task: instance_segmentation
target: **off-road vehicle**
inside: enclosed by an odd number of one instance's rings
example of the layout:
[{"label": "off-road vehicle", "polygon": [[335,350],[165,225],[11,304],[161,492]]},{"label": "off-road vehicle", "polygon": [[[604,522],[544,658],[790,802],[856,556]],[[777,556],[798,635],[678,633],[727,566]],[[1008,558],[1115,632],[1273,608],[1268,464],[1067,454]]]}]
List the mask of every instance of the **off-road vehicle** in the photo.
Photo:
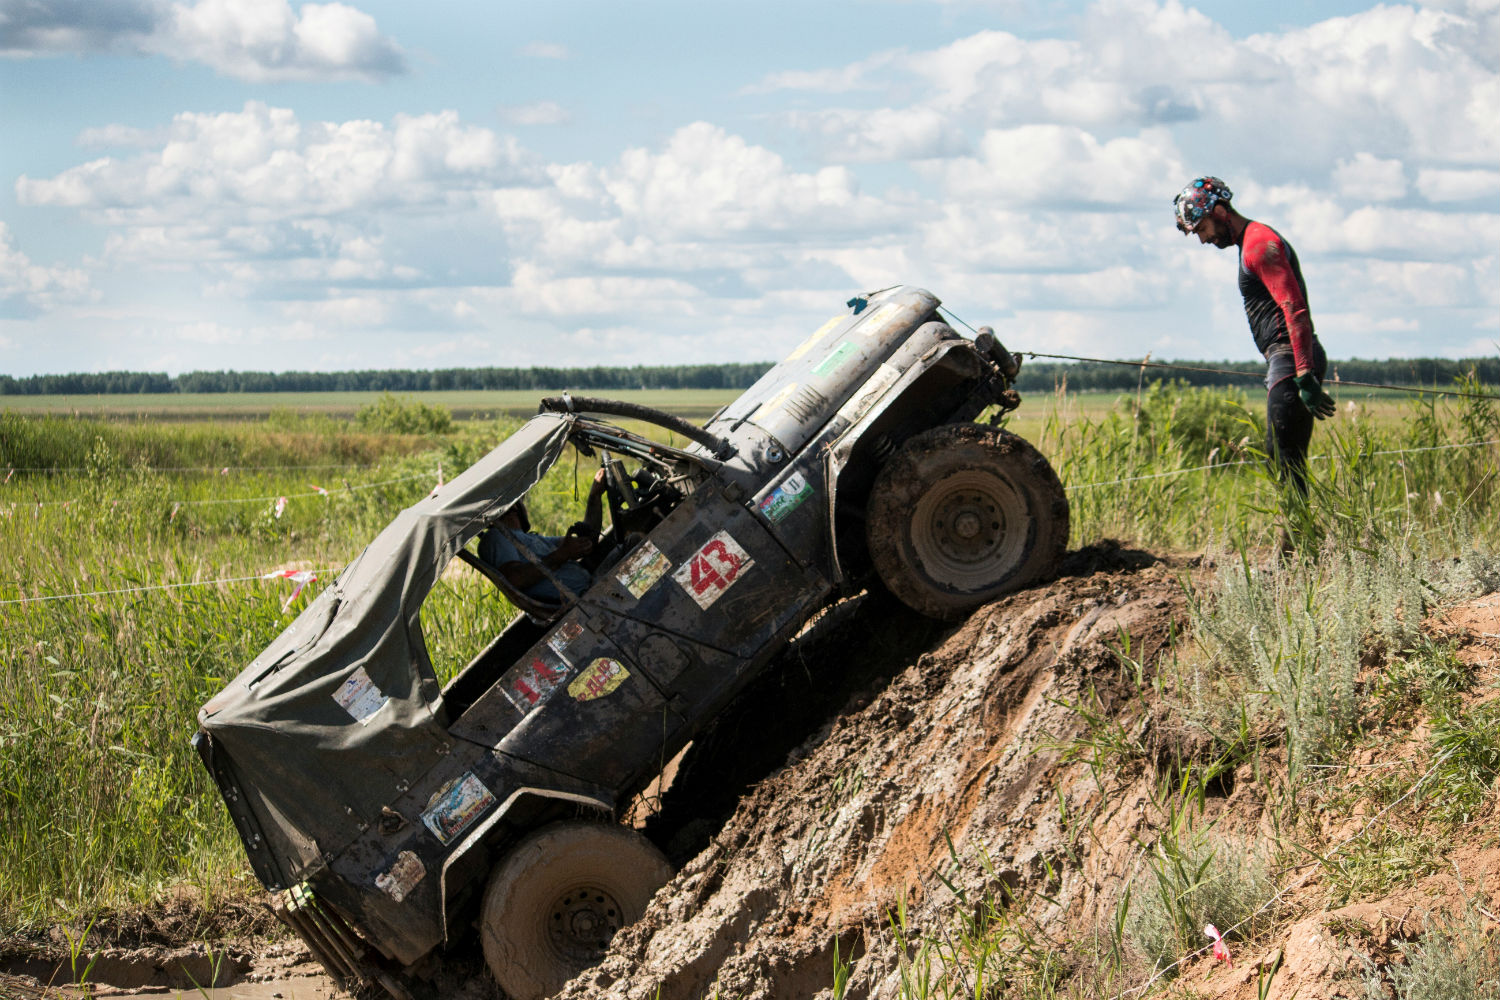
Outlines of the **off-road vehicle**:
[{"label": "off-road vehicle", "polygon": [[[543,400],[541,412],[457,478],[400,514],[243,672],[200,710],[196,747],[222,793],[256,875],[277,897],[278,911],[334,975],[352,988],[379,983],[396,997],[418,992],[445,955],[478,937],[490,970],[513,999],[547,996],[601,956],[615,931],[636,918],[672,871],[657,847],[614,819],[682,747],[821,610],[862,587],[883,586],[923,614],[951,619],[1050,573],[1067,541],[1069,512],[1061,485],[1045,459],[1021,438],[975,419],[1019,405],[1011,384],[1019,365],[987,329],[969,341],[938,318],[938,300],[924,289],[900,287],[856,298],[704,427],[632,404],[564,397]],[[536,483],[568,446],[605,464],[611,515],[590,586],[553,604],[530,598],[466,548]],[[441,690],[424,643],[419,610],[434,583],[455,558],[484,573],[522,612]],[[647,437],[608,420],[644,420],[668,432]]]}]

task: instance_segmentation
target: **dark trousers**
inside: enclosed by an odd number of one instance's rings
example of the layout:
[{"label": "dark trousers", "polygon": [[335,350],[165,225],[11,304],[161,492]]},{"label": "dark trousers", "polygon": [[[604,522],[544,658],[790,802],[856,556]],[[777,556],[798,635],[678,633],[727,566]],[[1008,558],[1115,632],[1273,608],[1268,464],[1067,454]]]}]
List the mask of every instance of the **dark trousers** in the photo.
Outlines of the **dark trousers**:
[{"label": "dark trousers", "polygon": [[[1302,403],[1295,381],[1288,375],[1276,380],[1268,389],[1266,417],[1266,449],[1282,481],[1289,484],[1302,498],[1307,496],[1306,457],[1315,421],[1313,413]],[[1326,373],[1327,361],[1320,344],[1314,341],[1314,373],[1321,382]],[[1271,367],[1274,374],[1282,359],[1273,357]],[[1290,347],[1285,352],[1290,356]]]}]

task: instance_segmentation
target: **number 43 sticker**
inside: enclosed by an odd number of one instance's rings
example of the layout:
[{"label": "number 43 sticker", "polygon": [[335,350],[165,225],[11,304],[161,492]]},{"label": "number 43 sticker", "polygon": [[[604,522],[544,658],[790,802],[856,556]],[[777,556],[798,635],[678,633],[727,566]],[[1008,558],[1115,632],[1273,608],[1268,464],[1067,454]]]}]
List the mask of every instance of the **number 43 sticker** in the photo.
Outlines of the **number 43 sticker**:
[{"label": "number 43 sticker", "polygon": [[702,609],[707,609],[753,564],[753,560],[734,540],[727,531],[720,531],[710,538],[690,559],[675,570],[672,576]]}]

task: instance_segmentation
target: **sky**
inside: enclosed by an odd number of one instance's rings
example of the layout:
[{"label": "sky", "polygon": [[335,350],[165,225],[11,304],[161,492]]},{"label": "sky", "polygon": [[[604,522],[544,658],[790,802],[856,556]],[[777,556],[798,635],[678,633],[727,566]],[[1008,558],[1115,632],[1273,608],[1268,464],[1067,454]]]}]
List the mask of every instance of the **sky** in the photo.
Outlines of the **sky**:
[{"label": "sky", "polygon": [[1495,356],[1500,344],[1500,0],[1187,2],[1176,0],[714,0],[602,0],[295,3],[287,0],[0,0],[0,373],[625,365],[765,361],[787,353],[855,294],[905,282],[930,289],[962,321],[991,325],[1011,350],[1111,358],[1254,359],[1236,280],[1237,258],[1175,231],[1172,196],[1201,173],[1226,180],[1238,210],[1275,228],[1298,250],[1316,328],[1331,357]]}]

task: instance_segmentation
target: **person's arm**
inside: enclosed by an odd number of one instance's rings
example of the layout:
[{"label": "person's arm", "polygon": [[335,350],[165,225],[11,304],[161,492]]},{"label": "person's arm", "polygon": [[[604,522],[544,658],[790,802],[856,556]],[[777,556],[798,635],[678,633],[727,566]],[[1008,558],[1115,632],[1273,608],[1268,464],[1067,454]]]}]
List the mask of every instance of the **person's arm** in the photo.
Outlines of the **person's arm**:
[{"label": "person's arm", "polygon": [[596,472],[591,485],[586,504],[583,521],[597,533],[602,531],[603,513],[603,498],[608,488],[605,468],[601,466]]},{"label": "person's arm", "polygon": [[1305,295],[1288,258],[1286,246],[1276,233],[1264,225],[1252,223],[1246,228],[1243,257],[1246,269],[1263,283],[1282,311],[1294,357],[1295,373],[1300,376],[1310,372],[1313,366],[1312,344],[1314,329]]},{"label": "person's arm", "polygon": [[[545,555],[539,557],[539,561],[549,569],[556,570],[565,564],[586,554],[592,549],[592,544],[586,539],[570,535],[559,539],[555,548]],[[540,567],[528,561],[517,560],[505,562],[497,567],[510,583],[523,592],[540,583],[546,578]]]}]

